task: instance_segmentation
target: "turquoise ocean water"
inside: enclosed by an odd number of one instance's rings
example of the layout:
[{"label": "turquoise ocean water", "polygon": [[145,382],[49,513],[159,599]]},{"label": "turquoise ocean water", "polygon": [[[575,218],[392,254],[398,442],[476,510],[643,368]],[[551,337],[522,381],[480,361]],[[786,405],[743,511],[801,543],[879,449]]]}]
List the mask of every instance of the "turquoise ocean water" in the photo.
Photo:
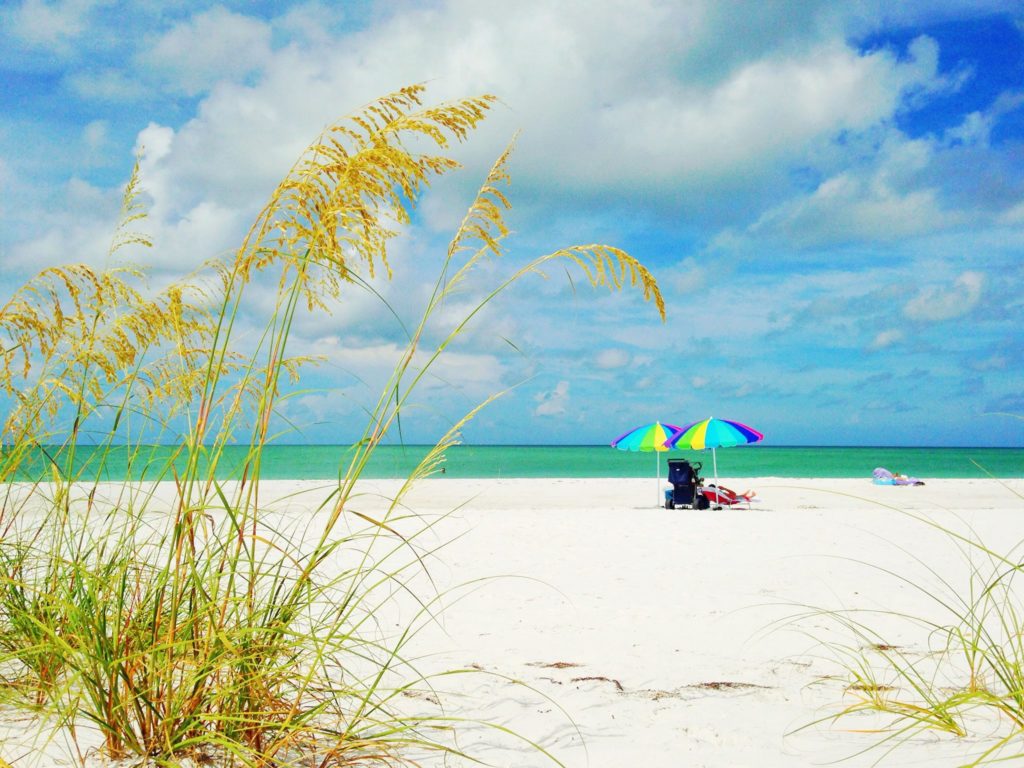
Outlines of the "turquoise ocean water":
[{"label": "turquoise ocean water", "polygon": [[[717,450],[719,477],[724,478],[767,476],[790,477],[870,477],[874,467],[882,467],[921,478],[1024,478],[1024,448],[788,447],[752,445]],[[659,454],[622,452],[607,446],[464,446],[453,446],[446,454],[445,477],[462,478],[610,477],[649,477],[655,475],[655,461],[660,461],[661,476],[666,476],[668,458],[685,458],[704,463],[703,475],[712,476],[712,452],[673,451]],[[268,446],[263,457],[263,477],[269,479],[335,479],[347,464],[347,446],[301,446]],[[156,479],[173,453],[171,447],[155,446],[141,449],[129,472],[126,449],[114,448],[102,469],[89,449],[79,448],[78,463],[88,467],[83,477],[120,480],[126,477]],[[425,453],[427,446],[380,446],[363,475],[368,478],[406,478]],[[229,447],[221,466],[221,477],[233,478],[245,457],[245,448]],[[20,479],[49,477],[45,462],[39,457]]]}]

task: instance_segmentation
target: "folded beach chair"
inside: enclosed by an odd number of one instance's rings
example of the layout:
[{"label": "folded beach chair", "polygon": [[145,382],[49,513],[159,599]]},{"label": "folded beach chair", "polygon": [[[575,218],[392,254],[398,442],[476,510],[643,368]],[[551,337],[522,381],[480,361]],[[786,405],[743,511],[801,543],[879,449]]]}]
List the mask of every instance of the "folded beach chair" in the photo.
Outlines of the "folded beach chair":
[{"label": "folded beach chair", "polygon": [[748,510],[750,507],[750,501],[755,500],[756,494],[754,491],[748,490],[741,494],[735,492],[723,486],[716,486],[712,484],[702,488],[703,495],[708,498],[709,502],[718,506],[732,506],[737,504],[746,503]]},{"label": "folded beach chair", "polygon": [[669,459],[668,464],[668,481],[673,487],[665,491],[665,509],[672,509],[679,507],[690,507],[696,509],[707,509],[710,505],[708,500],[701,492],[702,477],[698,476],[703,464],[696,462],[692,464],[686,459]]}]

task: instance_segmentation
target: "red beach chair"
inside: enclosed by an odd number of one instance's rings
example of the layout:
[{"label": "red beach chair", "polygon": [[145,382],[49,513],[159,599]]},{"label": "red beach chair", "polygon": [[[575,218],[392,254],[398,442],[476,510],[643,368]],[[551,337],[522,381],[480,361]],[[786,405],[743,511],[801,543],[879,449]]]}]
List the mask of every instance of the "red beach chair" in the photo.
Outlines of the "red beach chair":
[{"label": "red beach chair", "polygon": [[756,492],[748,490],[741,494],[739,494],[723,486],[716,487],[713,483],[702,488],[702,492],[712,505],[719,506],[733,506],[737,504],[746,503],[748,510],[750,507],[750,503],[756,496]]}]

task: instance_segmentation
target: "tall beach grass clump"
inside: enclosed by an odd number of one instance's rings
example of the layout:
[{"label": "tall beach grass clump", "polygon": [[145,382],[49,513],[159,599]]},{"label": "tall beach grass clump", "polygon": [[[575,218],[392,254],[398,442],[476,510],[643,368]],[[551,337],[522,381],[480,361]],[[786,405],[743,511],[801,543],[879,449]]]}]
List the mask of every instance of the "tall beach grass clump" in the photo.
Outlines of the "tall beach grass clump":
[{"label": "tall beach grass clump", "polygon": [[[338,477],[315,510],[297,520],[279,513],[261,491],[261,461],[280,410],[308,360],[290,355],[289,340],[299,314],[327,312],[380,270],[389,275],[388,245],[431,180],[458,167],[443,151],[453,141],[464,141],[494,105],[491,95],[425,107],[421,85],[385,97],[323,131],[279,184],[234,254],[153,293],[140,272],[127,266],[99,270],[80,264],[45,269],[0,309],[0,385],[9,403],[0,458],[0,691],[4,705],[36,711],[75,744],[86,723],[99,731],[101,752],[111,758],[149,758],[170,766],[185,760],[247,766],[412,765],[426,753],[458,754],[457,724],[438,712],[411,716],[400,706],[402,693],[425,684],[405,650],[418,625],[437,610],[438,594],[417,595],[418,617],[394,634],[379,631],[390,601],[422,580],[430,523],[407,508],[404,497],[414,482],[435,472],[473,410],[451,428],[377,516],[358,510],[356,483],[375,448],[396,424],[416,386],[479,310],[519,279],[556,260],[577,268],[593,286],[636,286],[665,313],[653,276],[630,255],[607,245],[560,248],[523,265],[483,295],[464,317],[428,346],[430,319],[482,263],[503,253],[509,149],[498,158],[440,260],[437,280],[419,321]],[[143,215],[136,163],[110,256],[126,244],[151,245],[136,229]],[[260,333],[240,340],[238,328],[253,312],[253,285],[274,296]],[[219,480],[225,445],[249,448],[233,483]],[[128,455],[128,476],[142,480],[103,483],[114,452]],[[146,448],[155,438],[176,447],[170,460]],[[0,760],[20,760],[0,747]]]},{"label": "tall beach grass clump", "polygon": [[807,614],[819,624],[825,618],[842,639],[815,637],[844,670],[845,702],[837,711],[820,721],[875,735],[863,751],[879,751],[879,762],[889,755],[894,765],[900,762],[899,748],[927,737],[946,737],[963,757],[963,766],[1014,763],[1024,758],[1024,540],[1004,549],[992,548],[972,528],[941,524],[931,517],[893,508],[894,512],[910,516],[926,530],[944,538],[950,555],[940,563],[924,559],[907,550],[904,554],[914,570],[898,571],[862,563],[885,574],[897,592],[911,596],[919,610],[880,609],[814,610]]}]

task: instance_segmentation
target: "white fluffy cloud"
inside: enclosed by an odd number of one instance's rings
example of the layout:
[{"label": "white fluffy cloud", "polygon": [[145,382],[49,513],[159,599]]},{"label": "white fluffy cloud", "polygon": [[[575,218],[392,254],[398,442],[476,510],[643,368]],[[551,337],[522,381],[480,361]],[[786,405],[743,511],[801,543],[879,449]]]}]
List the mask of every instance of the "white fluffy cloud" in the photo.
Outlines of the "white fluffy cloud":
[{"label": "white fluffy cloud", "polygon": [[860,240],[889,242],[953,225],[957,216],[944,215],[934,190],[920,189],[901,192],[888,185],[884,179],[865,179],[849,172],[824,181],[809,197],[768,212],[750,230],[755,234],[769,234],[803,248]]},{"label": "white fluffy cloud", "polygon": [[119,71],[108,70],[71,72],[66,79],[66,86],[79,98],[96,103],[119,104],[135,102],[145,97],[148,92],[147,86],[139,80]]},{"label": "white fluffy cloud", "polygon": [[[194,117],[178,126],[146,127],[137,140],[148,148],[143,181],[152,200],[150,224],[164,260],[195,264],[209,255],[195,251],[194,244],[208,239],[216,211],[223,215],[216,247],[237,237],[305,145],[331,120],[386,91],[417,81],[430,81],[432,99],[491,91],[509,105],[495,110],[492,127],[464,153],[476,180],[516,129],[526,127],[514,165],[518,185],[545,195],[628,195],[661,206],[682,189],[695,193],[782,173],[788,163],[841,132],[866,130],[891,118],[907,93],[931,87],[936,79],[936,46],[924,37],[914,43],[904,58],[883,49],[862,53],[845,43],[838,24],[795,44],[783,34],[774,40],[755,29],[736,28],[757,43],[752,54],[719,68],[708,66],[721,27],[735,26],[734,11],[717,3],[612,2],[551,4],[537,0],[497,8],[461,0],[404,10],[343,41],[311,32],[310,15],[295,7],[270,23],[216,5],[146,39],[136,58],[141,81],[159,79],[170,93],[205,94]],[[881,217],[893,222],[930,222],[935,205],[928,190],[897,190],[840,175],[823,186],[806,212],[782,210],[775,215],[797,231],[809,220],[845,207],[851,232],[871,229]],[[71,85],[98,98],[131,97],[132,82],[118,72],[74,73]],[[299,31],[305,44],[271,47],[271,29]],[[439,199],[431,202],[432,210],[461,210]],[[776,11],[761,11],[770,27]],[[160,238],[164,231],[177,233],[174,241]]]},{"label": "white fluffy cloud", "polygon": [[87,124],[83,132],[83,138],[88,149],[92,150],[101,149],[107,138],[108,132],[108,123],[104,120],[95,120]]},{"label": "white fluffy cloud", "polygon": [[534,415],[547,417],[564,415],[567,411],[569,399],[570,383],[565,380],[560,380],[553,390],[538,394],[535,399],[539,403],[534,410]]},{"label": "white fluffy cloud", "polygon": [[888,329],[878,333],[868,347],[871,350],[878,350],[890,347],[902,341],[904,337],[904,333],[898,329]]},{"label": "white fluffy cloud", "polygon": [[179,89],[189,95],[197,95],[221,80],[235,80],[258,68],[271,57],[271,28],[266,22],[216,6],[175,25],[139,54],[139,63],[148,70],[162,74],[170,88]]},{"label": "white fluffy cloud", "polygon": [[[693,17],[716,12],[698,3],[670,8],[656,3],[561,4],[525,3],[495,11],[461,1],[439,9],[409,10],[361,37],[321,48],[268,50],[267,25],[214,8],[171,31],[143,59],[175,76],[178,85],[195,93],[218,79],[227,81],[260,64],[265,75],[251,88],[232,87],[209,98],[195,121],[183,128],[178,159],[183,171],[195,162],[207,164],[206,179],[268,154],[279,162],[259,165],[265,173],[279,168],[328,120],[386,90],[427,78],[440,96],[494,91],[512,108],[497,115],[508,137],[514,128],[527,125],[519,169],[576,188],[642,183],[703,184],[721,174],[749,173],[805,152],[808,144],[843,130],[861,130],[891,117],[907,89],[926,87],[935,74],[934,44],[916,42],[905,62],[885,51],[860,54],[835,38],[798,52],[771,53],[724,74],[721,80],[694,87],[685,71],[670,80],[663,69],[652,77],[647,63],[652,52],[671,57],[672,47],[694,44],[671,24],[686,16],[691,37],[700,37]],[[239,152],[228,151],[226,136],[235,142]]]},{"label": "white fluffy cloud", "polygon": [[980,145],[985,146],[989,144],[993,128],[1002,117],[1020,108],[1024,100],[1024,93],[1018,92],[1001,94],[990,107],[982,111],[975,111],[966,115],[961,123],[945,131],[943,137],[946,143],[951,144]]},{"label": "white fluffy cloud", "polygon": [[891,117],[906,90],[925,86],[935,74],[934,44],[912,46],[912,59],[904,64],[887,52],[857,53],[841,42],[831,41],[796,55],[774,56],[746,64],[706,91],[691,89],[682,81],[665,90],[625,98],[618,107],[599,114],[603,137],[622,147],[622,155],[634,173],[654,174],[666,180],[695,177],[706,181],[709,176],[759,168],[806,151],[809,144],[847,130],[862,130]]},{"label": "white fluffy cloud", "polygon": [[2,17],[11,34],[30,45],[53,49],[63,49],[70,40],[81,35],[86,28],[85,16],[97,4],[96,0],[63,0],[56,2],[47,2],[43,0],[26,0],[19,5],[9,8]]},{"label": "white fluffy cloud", "polygon": [[904,314],[910,319],[923,322],[939,322],[963,316],[969,313],[978,305],[983,293],[985,279],[982,273],[974,271],[968,271],[961,274],[950,287],[931,286],[923,289],[904,305]]},{"label": "white fluffy cloud", "polygon": [[812,248],[852,242],[891,242],[955,226],[963,220],[963,214],[944,208],[937,189],[918,186],[917,176],[933,162],[937,148],[932,140],[907,140],[896,131],[889,131],[881,146],[865,161],[847,164],[842,171],[824,180],[811,192],[786,201],[766,211],[747,229],[750,236],[789,244],[798,248]]},{"label": "white fluffy cloud", "polygon": [[[385,90],[428,78],[434,97],[493,91],[511,108],[496,110],[490,135],[467,153],[478,175],[516,128],[526,126],[515,161],[517,184],[549,194],[560,187],[588,195],[639,188],[706,188],[780,171],[785,164],[842,131],[865,130],[890,118],[907,92],[928,87],[937,74],[934,44],[922,38],[903,60],[886,50],[859,53],[834,36],[804,47],[771,50],[710,80],[648,67],[651,54],[670,59],[706,43],[702,36],[708,19],[721,11],[714,4],[606,3],[524,3],[497,11],[464,1],[423,9],[410,9],[341,44],[269,50],[269,26],[220,9],[204,12],[168,32],[142,60],[193,93],[219,80],[194,119],[175,130],[169,153],[146,169],[157,218],[181,231],[199,200],[210,200],[226,214],[225,226],[256,209],[305,144],[331,119]],[[789,229],[813,236],[808,223],[844,210],[847,232],[879,231],[879,221],[925,228],[934,220],[937,206],[929,190],[887,190],[884,180],[874,183],[840,176],[824,185],[805,211],[781,211]],[[259,65],[261,76],[251,85],[238,85],[238,76]],[[431,209],[444,209],[447,204],[437,199]]]},{"label": "white fluffy cloud", "polygon": [[623,368],[629,364],[631,359],[631,354],[626,350],[619,348],[610,348],[599,351],[594,361],[598,368],[608,370]]}]

